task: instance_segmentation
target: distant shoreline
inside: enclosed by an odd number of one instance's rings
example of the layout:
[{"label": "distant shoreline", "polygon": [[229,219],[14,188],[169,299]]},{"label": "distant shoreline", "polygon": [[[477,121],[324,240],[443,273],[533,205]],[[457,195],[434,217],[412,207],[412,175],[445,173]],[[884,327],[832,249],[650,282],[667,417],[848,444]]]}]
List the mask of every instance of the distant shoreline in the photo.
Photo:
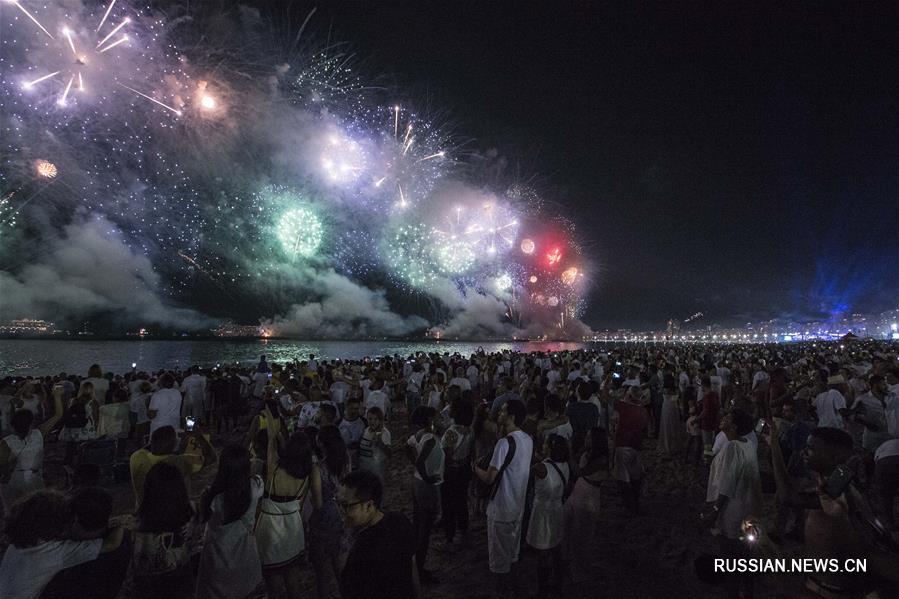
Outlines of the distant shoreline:
[{"label": "distant shoreline", "polygon": [[186,342],[207,341],[230,342],[280,341],[303,342],[385,342],[408,343],[570,343],[607,343],[602,341],[585,341],[581,339],[529,339],[507,338],[482,338],[478,339],[464,338],[407,338],[381,337],[359,338],[318,338],[268,337],[233,337],[211,336],[174,336],[170,337],[154,336],[96,336],[92,335],[72,336],[37,335],[33,336],[3,335],[0,340],[7,341],[64,341],[68,342],[111,341],[120,342],[124,341],[139,342],[157,341],[162,342],[182,341]]}]

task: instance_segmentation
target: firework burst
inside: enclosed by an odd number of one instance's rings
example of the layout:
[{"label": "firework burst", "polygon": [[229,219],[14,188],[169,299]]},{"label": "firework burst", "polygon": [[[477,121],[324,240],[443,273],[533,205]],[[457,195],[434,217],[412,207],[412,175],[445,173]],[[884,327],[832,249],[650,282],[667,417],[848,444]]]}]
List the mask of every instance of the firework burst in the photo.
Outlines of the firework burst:
[{"label": "firework burst", "polygon": [[[123,0],[82,7],[77,2],[8,0],[2,25],[15,33],[0,39],[0,167],[0,183],[39,199],[12,204],[11,195],[0,200],[0,230],[39,214],[51,227],[64,228],[79,214],[109,220],[129,248],[149,260],[165,297],[190,302],[193,285],[210,281],[259,313],[283,313],[306,288],[321,288],[316,277],[328,272],[383,290],[389,296],[410,296],[447,319],[478,294],[492,296],[508,308],[503,318],[519,326],[530,318],[554,323],[581,310],[587,265],[570,221],[554,218],[544,197],[525,184],[479,178],[437,113],[422,111],[401,92],[371,85],[345,45],[307,42],[310,12],[299,32],[290,32],[286,51],[266,35],[272,28],[235,9],[224,14],[182,13],[181,6],[170,6],[171,21]],[[21,238],[36,247],[42,239],[29,233]]]}]

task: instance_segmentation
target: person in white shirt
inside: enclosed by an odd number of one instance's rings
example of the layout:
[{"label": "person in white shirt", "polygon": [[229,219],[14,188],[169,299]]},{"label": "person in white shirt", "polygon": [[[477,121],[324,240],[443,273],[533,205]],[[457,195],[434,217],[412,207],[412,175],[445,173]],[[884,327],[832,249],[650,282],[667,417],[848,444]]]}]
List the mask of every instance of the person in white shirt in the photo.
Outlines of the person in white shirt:
[{"label": "person in white shirt", "polygon": [[899,396],[899,370],[888,370],[885,376],[886,376],[887,383],[891,393]]},{"label": "person in white shirt", "polygon": [[716,517],[716,526],[727,539],[737,541],[741,535],[741,523],[747,516],[757,514],[762,504],[762,496],[757,454],[757,445],[749,441],[747,437],[753,430],[752,418],[748,413],[736,408],[722,420],[722,429],[728,440],[711,464],[706,501],[715,503],[711,517]]},{"label": "person in white shirt", "polygon": [[134,379],[130,381],[128,385],[129,395],[132,396],[136,395],[144,382],[148,382],[148,378],[144,373],[140,373]]},{"label": "person in white shirt", "polygon": [[471,390],[477,390],[478,386],[479,376],[479,370],[474,360],[473,359],[466,370],[466,377],[468,378]]},{"label": "person in white shirt", "polygon": [[896,495],[899,490],[899,439],[894,438],[881,444],[874,455],[874,476],[878,515],[887,530],[895,530],[894,504]]},{"label": "person in white shirt", "polygon": [[242,399],[248,399],[251,393],[252,383],[251,378],[246,374],[238,371],[238,377],[241,382],[241,388],[240,395]]},{"label": "person in white shirt", "polygon": [[336,379],[331,385],[329,389],[329,394],[330,400],[342,410],[350,391],[350,386],[344,380]]},{"label": "person in white shirt", "polygon": [[41,489],[15,505],[7,517],[7,522],[4,532],[10,543],[0,563],[0,596],[4,599],[38,599],[44,589],[57,573],[63,570],[96,559],[99,555],[119,548],[123,538],[123,530],[117,527],[110,530],[105,537],[81,541],[63,540],[72,529],[73,518],[65,497],[59,492]]},{"label": "person in white shirt", "polygon": [[678,376],[678,387],[681,394],[685,394],[687,389],[690,385],[690,378],[689,374],[685,371],[681,371]]},{"label": "person in white shirt", "polygon": [[443,481],[445,462],[445,453],[440,440],[434,433],[434,422],[437,412],[429,406],[420,406],[411,414],[412,425],[419,429],[407,439],[407,445],[415,467],[415,476],[413,482],[413,524],[416,536],[416,548],[415,559],[419,574],[419,580],[426,584],[432,584],[437,582],[433,573],[425,568],[431,532],[440,509],[440,486]]},{"label": "person in white shirt", "polygon": [[[510,575],[513,565],[518,562],[522,521],[533,446],[532,438],[520,429],[526,418],[526,408],[522,402],[506,402],[500,410],[498,422],[504,435],[496,443],[488,469],[474,467],[475,475],[483,482],[494,487],[494,492],[487,509],[488,549],[489,570],[497,576],[497,589],[501,596],[510,590]],[[514,453],[510,453],[511,441],[514,445]]]},{"label": "person in white shirt", "polygon": [[368,424],[359,442],[358,457],[358,469],[371,471],[384,483],[386,479],[387,462],[391,449],[392,437],[390,432],[384,425],[383,413],[379,407],[372,407],[366,413]]},{"label": "person in white shirt", "polygon": [[839,388],[845,385],[845,378],[841,375],[835,375],[828,378],[829,389],[817,395],[813,401],[813,405],[817,415],[819,427],[829,427],[833,428],[844,429],[844,421],[843,417],[848,414],[847,406],[845,397]]},{"label": "person in white shirt", "polygon": [[13,432],[0,440],[0,465],[7,468],[12,467],[9,479],[0,483],[0,500],[7,514],[13,504],[22,497],[44,487],[43,473],[44,451],[44,441],[41,431],[33,427],[34,417],[29,410],[17,410],[12,416],[12,428]]},{"label": "person in white shirt", "polygon": [[98,364],[93,364],[88,371],[88,377],[82,383],[88,382],[92,384],[94,389],[94,396],[101,406],[105,404],[109,388],[109,380],[103,377],[103,374],[101,368]]},{"label": "person in white shirt", "polygon": [[158,380],[159,388],[151,397],[148,409],[148,414],[150,421],[150,434],[152,435],[155,430],[164,426],[170,426],[177,430],[181,428],[182,397],[180,392],[174,388],[175,382],[174,377],[167,372]]},{"label": "person in white shirt", "polygon": [[140,442],[149,431],[149,427],[148,404],[151,396],[152,386],[147,380],[141,380],[139,385],[132,394],[129,400],[129,409],[132,422],[133,433]]},{"label": "person in white shirt", "polygon": [[362,396],[363,402],[366,400],[371,389],[370,388],[373,382],[373,377],[368,371],[364,375],[363,379],[358,382],[358,386],[362,389]]},{"label": "person in white shirt", "polygon": [[561,379],[561,375],[555,363],[553,363],[551,369],[546,372],[545,375],[548,381],[546,389],[550,394],[555,393],[557,386]]},{"label": "person in white shirt", "polygon": [[384,391],[384,380],[377,380],[373,383],[373,387],[369,392],[363,402],[363,407],[366,412],[373,407],[378,407],[385,416],[385,420],[389,420],[390,414],[390,401],[387,395]]},{"label": "person in white shirt", "polygon": [[605,373],[604,367],[601,361],[597,359],[593,364],[592,379],[597,382],[600,382],[604,379]]},{"label": "person in white shirt", "polygon": [[449,386],[455,386],[459,387],[462,391],[471,390],[472,386],[470,382],[464,375],[464,371],[462,367],[458,367],[455,371],[455,377],[450,380]]},{"label": "person in white shirt", "polygon": [[339,423],[338,428],[350,454],[351,460],[351,465],[355,470],[358,460],[358,451],[361,439],[367,426],[365,419],[361,417],[360,413],[361,405],[361,399],[354,397],[349,397],[345,406],[345,413],[343,418]]},{"label": "person in white shirt", "polygon": [[425,374],[421,364],[414,364],[414,366],[407,364],[411,368],[411,372],[406,378],[407,383],[405,397],[407,414],[411,415],[415,408],[421,404],[421,396],[424,386]]},{"label": "person in white shirt", "polygon": [[184,397],[184,409],[186,414],[193,417],[198,424],[204,421],[204,405],[206,400],[207,380],[198,367],[192,367],[188,376],[183,379],[180,389]]},{"label": "person in white shirt", "polygon": [[868,381],[869,391],[858,396],[853,403],[851,410],[855,421],[863,424],[865,428],[862,434],[862,447],[871,455],[882,443],[896,436],[895,431],[899,414],[899,401],[890,393],[884,377],[877,375],[872,375]]},{"label": "person in white shirt", "polygon": [[724,383],[722,377],[718,375],[718,369],[714,367],[711,367],[708,372],[711,385],[711,390],[716,393],[721,397]]},{"label": "person in white shirt", "polygon": [[252,383],[252,396],[258,400],[262,399],[265,393],[265,388],[268,384],[272,374],[268,371],[257,370],[257,371],[253,373],[251,381]]},{"label": "person in white shirt", "polygon": [[717,376],[721,377],[722,386],[727,388],[730,384],[732,372],[725,364],[724,362],[720,362],[717,366],[716,371]]},{"label": "person in white shirt", "polygon": [[[566,378],[567,382],[571,383],[578,380],[589,380],[589,378],[582,370],[579,364],[576,361],[572,366],[571,370],[568,374]],[[586,370],[586,368],[582,369]]]},{"label": "person in white shirt", "polygon": [[760,364],[756,363],[753,367],[756,371],[753,375],[752,382],[752,391],[754,391],[767,388],[770,379],[769,375]]}]

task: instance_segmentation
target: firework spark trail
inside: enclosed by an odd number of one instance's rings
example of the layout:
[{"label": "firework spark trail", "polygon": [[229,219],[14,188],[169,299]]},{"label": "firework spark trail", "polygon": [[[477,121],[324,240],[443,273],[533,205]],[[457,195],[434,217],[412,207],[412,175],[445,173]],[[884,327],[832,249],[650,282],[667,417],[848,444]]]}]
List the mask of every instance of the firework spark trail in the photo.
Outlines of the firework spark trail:
[{"label": "firework spark trail", "polygon": [[181,111],[158,100],[152,97],[126,85],[119,82],[118,81],[118,85],[154,103],[155,103],[179,116],[183,115]]},{"label": "firework spark trail", "polygon": [[130,18],[126,18],[118,25],[97,44],[95,48],[99,48],[105,44],[105,42],[118,32],[121,28],[130,23]]},{"label": "firework spark trail", "polygon": [[26,83],[24,85],[25,88],[29,88],[35,85],[60,73],[62,71],[55,71],[55,72],[45,75],[34,80]]},{"label": "firework spark trail", "polygon": [[74,80],[74,76],[71,76],[66,86],[62,96],[58,102],[59,105],[64,106],[66,105],[66,101],[70,90]]},{"label": "firework spark trail", "polygon": [[71,31],[67,27],[63,29],[63,33],[68,41],[74,57],[77,59],[78,55],[71,35]]},{"label": "firework spark trail", "polygon": [[121,38],[108,46],[99,50],[98,53],[104,53],[113,48],[129,40],[128,35],[123,35]]},{"label": "firework spark trail", "polygon": [[444,156],[446,154],[442,151],[441,151],[429,155],[424,157],[417,160],[416,163],[418,163],[429,160]]},{"label": "firework spark trail", "polygon": [[115,4],[116,0],[111,0],[111,1],[106,10],[102,18],[101,19],[96,31],[98,33],[107,19],[112,9]]},{"label": "firework spark trail", "polygon": [[16,0],[6,0],[10,3],[17,7],[43,31],[46,35],[52,39],[55,39],[51,33],[27,10]]},{"label": "firework spark trail", "polygon": [[176,251],[176,255],[177,255],[203,275],[217,287],[221,291],[232,298],[236,297],[232,291],[232,289],[212,273],[203,268],[195,259],[184,253],[184,251],[180,249]]}]

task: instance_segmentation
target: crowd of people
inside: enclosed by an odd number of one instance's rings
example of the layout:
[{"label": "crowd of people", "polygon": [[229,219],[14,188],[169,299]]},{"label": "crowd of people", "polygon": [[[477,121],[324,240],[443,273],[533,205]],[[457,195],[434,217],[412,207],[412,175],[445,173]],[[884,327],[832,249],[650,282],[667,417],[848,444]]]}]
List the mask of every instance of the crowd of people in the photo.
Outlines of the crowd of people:
[{"label": "crowd of people", "polygon": [[[431,568],[433,544],[470,549],[472,519],[486,520],[487,560],[497,596],[551,596],[590,576],[590,546],[600,538],[601,500],[613,495],[636,520],[643,514],[644,454],[651,448],[677,467],[707,474],[706,506],[696,505],[697,519],[718,541],[718,555],[730,558],[795,554],[823,558],[865,558],[869,566],[864,574],[820,573],[804,575],[801,592],[813,597],[885,597],[899,589],[894,502],[899,486],[899,365],[895,345],[859,341],[851,344],[737,345],[632,345],[550,353],[417,354],[346,361],[309,358],[279,365],[261,358],[256,366],[193,367],[183,372],[105,374],[98,364],[82,375],[8,378],[0,381],[0,484],[7,546],[0,567],[0,597],[11,599],[71,597],[136,598],[374,597],[424,597],[446,574]],[[131,480],[134,526],[113,526],[115,482]],[[57,444],[67,480],[51,489],[44,485],[45,444]],[[722,578],[723,591],[734,597],[751,597],[758,577],[739,573]],[[384,509],[385,488],[407,487],[412,517]],[[536,586],[523,589],[522,552],[534,556]],[[408,480],[388,467],[400,459],[412,466]],[[214,471],[212,482],[197,489],[200,473]]]}]

